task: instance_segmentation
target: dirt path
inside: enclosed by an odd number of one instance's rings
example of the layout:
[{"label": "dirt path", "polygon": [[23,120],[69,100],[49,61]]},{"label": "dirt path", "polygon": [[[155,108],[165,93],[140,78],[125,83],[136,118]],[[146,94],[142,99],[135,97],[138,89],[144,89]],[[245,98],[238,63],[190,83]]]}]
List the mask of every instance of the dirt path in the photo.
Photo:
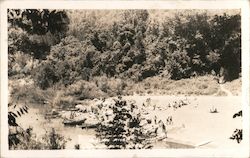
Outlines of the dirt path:
[{"label": "dirt path", "polygon": [[229,96],[233,96],[234,95],[230,92],[232,91],[227,90],[222,83],[221,85],[220,83],[220,90],[226,93],[228,97]]}]

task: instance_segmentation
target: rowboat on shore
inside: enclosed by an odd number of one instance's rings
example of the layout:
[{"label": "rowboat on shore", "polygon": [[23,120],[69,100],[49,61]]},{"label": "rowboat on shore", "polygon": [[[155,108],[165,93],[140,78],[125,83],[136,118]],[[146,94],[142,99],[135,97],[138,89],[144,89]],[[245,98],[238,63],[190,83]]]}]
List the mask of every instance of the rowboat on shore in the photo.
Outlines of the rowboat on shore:
[{"label": "rowboat on shore", "polygon": [[78,127],[80,127],[80,128],[84,129],[88,129],[97,128],[98,124],[92,124],[84,123]]},{"label": "rowboat on shore", "polygon": [[70,119],[65,119],[63,122],[64,125],[72,126],[81,125],[86,121],[86,118],[80,120]]}]

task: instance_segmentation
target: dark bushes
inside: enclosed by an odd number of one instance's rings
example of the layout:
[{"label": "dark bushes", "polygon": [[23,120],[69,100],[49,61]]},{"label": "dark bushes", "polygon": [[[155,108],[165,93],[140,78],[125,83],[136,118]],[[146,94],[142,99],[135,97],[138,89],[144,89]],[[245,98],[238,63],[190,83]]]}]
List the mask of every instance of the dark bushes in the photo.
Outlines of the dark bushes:
[{"label": "dark bushes", "polygon": [[34,80],[36,85],[43,89],[46,89],[52,86],[59,81],[59,77],[56,73],[53,65],[48,63],[44,63],[42,64],[35,70],[33,74],[34,76]]}]

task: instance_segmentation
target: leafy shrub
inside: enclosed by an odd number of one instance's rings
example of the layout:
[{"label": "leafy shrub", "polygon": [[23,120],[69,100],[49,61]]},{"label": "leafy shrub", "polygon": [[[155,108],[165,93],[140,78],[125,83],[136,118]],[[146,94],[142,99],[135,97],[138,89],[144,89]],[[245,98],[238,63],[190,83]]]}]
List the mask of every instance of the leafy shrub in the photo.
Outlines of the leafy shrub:
[{"label": "leafy shrub", "polygon": [[44,149],[51,150],[65,149],[66,142],[67,142],[64,137],[57,133],[56,132],[54,128],[52,128],[51,131],[45,134],[42,139],[45,143],[44,145]]},{"label": "leafy shrub", "polygon": [[24,31],[20,28],[13,27],[8,29],[8,73],[10,76],[18,74],[24,67],[27,63],[27,62],[30,58],[30,54],[26,53],[29,51],[30,42],[29,44],[29,39],[28,35],[26,31]]},{"label": "leafy shrub", "polygon": [[[16,132],[18,139],[14,138],[12,134],[9,134],[9,146],[10,150],[17,150],[15,149],[22,150],[39,150],[43,149],[44,144],[38,140],[37,139],[35,135],[32,132],[33,129],[30,127],[24,131],[17,133]],[[15,140],[13,143],[13,139]]]},{"label": "leafy shrub", "polygon": [[115,96],[120,95],[122,94],[124,89],[126,85],[126,84],[122,79],[116,78],[107,78],[106,76],[103,76],[99,77],[94,77],[93,80],[99,89],[108,94],[108,96]]},{"label": "leafy shrub", "polygon": [[12,86],[12,93],[10,94],[12,98],[12,100],[16,100],[17,102],[22,101],[26,102],[27,103],[38,103],[43,104],[45,100],[46,101],[49,100],[53,97],[54,93],[53,95],[54,92],[50,90],[44,91],[37,87],[31,84],[32,85],[18,85]]},{"label": "leafy shrub", "polygon": [[170,75],[171,73],[171,79],[180,79],[190,77],[191,73],[191,67],[189,65],[190,59],[186,52],[174,52],[171,56],[171,57],[166,64],[168,68],[167,69],[169,73]]},{"label": "leafy shrub", "polygon": [[16,26],[21,28],[25,30],[31,34],[37,34],[39,35],[44,34],[48,32],[53,32],[51,33],[59,32],[64,33],[67,29],[68,21],[69,23],[68,18],[66,12],[62,10],[58,10],[38,9],[8,9],[8,21],[11,26]]},{"label": "leafy shrub", "polygon": [[89,80],[91,76],[91,68],[93,67],[93,63],[92,59],[95,54],[95,50],[88,46],[87,42],[81,42],[77,39],[71,36],[70,36],[63,39],[60,43],[56,45],[51,48],[50,54],[45,62],[39,68],[35,77],[35,81],[41,88],[45,89],[57,83],[58,83],[64,86],[67,86],[79,79]]},{"label": "leafy shrub", "polygon": [[109,96],[114,96],[121,95],[125,86],[126,86],[125,82],[121,79],[115,78],[111,78],[109,81],[108,86],[110,90],[111,91],[108,91]]},{"label": "leafy shrub", "polygon": [[19,125],[17,122],[17,118],[18,118],[27,113],[28,113],[29,108],[27,105],[19,106],[14,105],[10,104],[9,104],[8,120],[9,132],[8,136],[9,148],[15,148],[19,143],[29,139],[30,135],[29,130],[23,130]]},{"label": "leafy shrub", "polygon": [[66,34],[68,27],[69,20],[67,15],[65,11],[61,10],[36,9],[8,9],[7,13],[8,17],[9,31],[8,29],[9,37],[9,53],[17,51],[21,51],[32,56],[37,59],[45,59],[49,52],[51,46],[58,43]]},{"label": "leafy shrub", "polygon": [[108,78],[105,76],[98,76],[100,77],[95,77],[93,78],[93,82],[95,82],[96,86],[101,90],[106,93],[107,93],[108,89],[109,89],[108,84]]},{"label": "leafy shrub", "polygon": [[28,53],[28,51],[30,47],[30,43],[28,35],[28,33],[22,29],[17,27],[10,27],[8,30],[8,51],[9,55],[13,55],[14,53],[15,52],[20,51]]},{"label": "leafy shrub", "polygon": [[120,98],[119,99],[114,102],[115,103],[112,102],[101,110],[101,112],[99,115],[99,125],[96,131],[97,131],[97,137],[100,138],[101,143],[105,144],[109,149],[140,149],[151,148],[152,146],[150,140],[150,135],[146,133],[145,129],[142,127],[141,122],[140,114],[136,112],[136,107],[134,104],[130,104]]},{"label": "leafy shrub", "polygon": [[59,134],[56,133],[54,129],[42,136],[42,139],[38,139],[34,133],[31,131],[34,130],[30,127],[26,129],[26,130],[19,133],[17,133],[18,137],[18,141],[17,143],[15,139],[15,144],[11,143],[12,141],[13,143],[13,135],[9,135],[9,140],[10,144],[9,148],[11,149],[20,150],[52,150],[65,149],[65,146],[67,142],[64,137]]},{"label": "leafy shrub", "polygon": [[[10,76],[22,73],[26,75],[29,75],[32,70],[38,65],[39,61],[34,59],[34,50],[32,50],[33,45],[29,35],[28,33],[20,28],[16,27],[10,27],[8,30],[8,75]],[[41,49],[35,48],[35,49],[36,51]]]},{"label": "leafy shrub", "polygon": [[59,90],[57,91],[56,92],[55,96],[52,100],[52,106],[55,107],[63,108],[67,108],[71,107],[75,105],[75,97],[73,96],[69,96],[65,95],[65,93]]},{"label": "leafy shrub", "polygon": [[35,68],[39,65],[39,61],[35,59],[30,55],[26,54],[22,52],[16,52],[12,55],[9,55],[8,72],[8,74],[10,77],[18,74],[19,75],[24,74],[22,75],[26,75],[26,76],[31,74]]},{"label": "leafy shrub", "polygon": [[53,85],[59,81],[59,77],[55,72],[55,70],[52,64],[50,63],[42,63],[39,67],[38,66],[34,72],[33,71],[34,80],[35,84],[42,89],[46,89],[53,86]]}]

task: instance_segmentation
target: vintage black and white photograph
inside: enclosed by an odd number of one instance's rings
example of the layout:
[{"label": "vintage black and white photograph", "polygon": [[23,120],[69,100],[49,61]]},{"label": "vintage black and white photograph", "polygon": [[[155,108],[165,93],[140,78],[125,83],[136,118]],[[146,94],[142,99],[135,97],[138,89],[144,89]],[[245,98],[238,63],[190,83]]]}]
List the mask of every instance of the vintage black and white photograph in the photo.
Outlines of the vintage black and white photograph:
[{"label": "vintage black and white photograph", "polygon": [[6,11],[7,18],[8,50],[8,111],[8,128],[5,129],[8,134],[8,150],[78,150],[101,149],[105,150],[118,149],[211,149],[232,149],[236,150],[244,148],[242,108],[242,57],[242,14],[241,9],[82,9],[13,8],[9,7]]}]

